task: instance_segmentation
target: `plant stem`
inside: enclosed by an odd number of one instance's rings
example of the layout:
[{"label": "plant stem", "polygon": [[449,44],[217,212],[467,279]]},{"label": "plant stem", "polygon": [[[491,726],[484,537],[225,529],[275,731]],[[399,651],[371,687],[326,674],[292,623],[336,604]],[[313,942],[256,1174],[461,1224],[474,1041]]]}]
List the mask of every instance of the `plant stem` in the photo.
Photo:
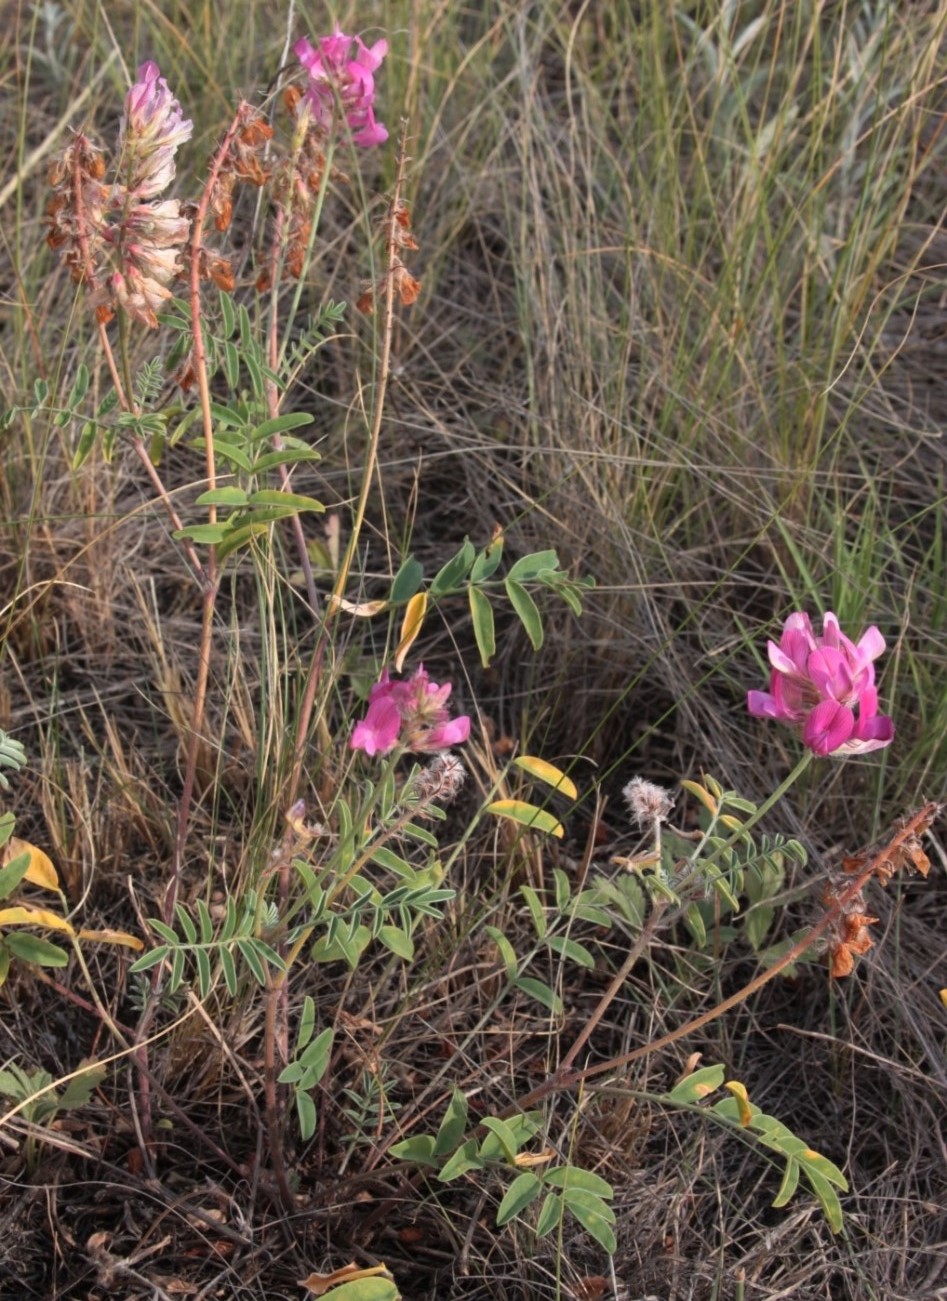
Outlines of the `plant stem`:
[{"label": "plant stem", "polygon": [[304,689],[297,722],[294,763],[285,804],[289,807],[295,801],[301,779],[310,721],[321,676],[330,627],[339,610],[363,525],[370,491],[375,472],[390,371],[394,316],[395,281],[393,274],[397,256],[397,245],[394,231],[403,187],[406,158],[407,121],[403,120],[399,146],[397,175],[386,222],[388,256],[385,288],[378,381],[359,497],[348,542],[314,651]]},{"label": "plant stem", "polygon": [[727,851],[735,847],[747,832],[757,825],[799,779],[809,767],[815,756],[813,752],[806,749],[798,762],[788,775],[733,834],[729,839],[706,858],[700,858],[700,851],[706,840],[706,835],[701,841],[693,855],[693,865],[682,878],[674,883],[675,890],[679,892],[698,871],[702,871],[711,866]]},{"label": "plant stem", "polygon": [[706,1011],[657,1039],[626,1053],[580,1071],[559,1069],[534,1089],[519,1098],[504,1114],[508,1115],[525,1110],[552,1093],[573,1089],[591,1078],[613,1072],[647,1056],[695,1032],[746,1000],[805,953],[825,932],[859,894],[876,871],[918,827],[928,824],[937,805],[928,804],[913,813],[890,839],[884,847],[876,853],[807,933],[772,965],[746,984],[743,988]]},{"label": "plant stem", "polygon": [[[191,724],[182,791],[179,801],[171,879],[163,901],[166,921],[171,917],[177,897],[201,740],[203,719],[212,655],[212,636],[218,582],[215,546],[211,543],[203,576],[202,621]],[[212,161],[192,228],[190,271],[190,295],[194,369],[199,393],[206,458],[206,486],[208,491],[216,487],[214,435],[206,352],[203,335],[201,309],[200,276],[203,229],[213,191],[232,143],[250,108],[249,104],[241,103]],[[216,506],[211,503],[208,507],[208,523],[216,523]]]}]

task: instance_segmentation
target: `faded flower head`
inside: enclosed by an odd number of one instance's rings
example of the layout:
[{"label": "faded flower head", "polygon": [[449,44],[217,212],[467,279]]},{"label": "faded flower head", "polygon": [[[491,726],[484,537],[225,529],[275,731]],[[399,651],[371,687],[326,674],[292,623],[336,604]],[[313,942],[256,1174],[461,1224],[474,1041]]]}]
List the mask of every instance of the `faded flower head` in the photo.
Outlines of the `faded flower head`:
[{"label": "faded flower head", "polygon": [[175,174],[175,154],[179,146],[191,137],[194,123],[184,118],[179,102],[172,94],[155,61],[147,61],[139,67],[136,81],[126,95],[120,134],[120,149],[128,189],[139,199],[152,199],[168,187]]},{"label": "faded flower head", "polygon": [[747,701],[750,714],[787,723],[799,730],[803,741],[816,755],[866,753],[889,745],[895,735],[892,718],[879,714],[873,661],[883,653],[886,643],[876,626],[869,627],[856,644],[841,632],[835,613],[829,612],[824,615],[822,636],[815,636],[808,614],[797,612],[787,617],[779,643],[768,641],[768,656],[772,668],[769,692],[749,691]]},{"label": "faded flower head", "polygon": [[191,228],[176,199],[151,202],[170,183],[175,173],[174,156],[178,146],[193,132],[153,61],[140,67],[138,80],[127,93],[120,134],[122,183],[105,184],[105,162],[98,150],[82,135],[76,137],[49,174],[53,193],[47,212],[49,245],[59,249],[75,280],[90,289],[88,301],[103,324],[112,318],[117,307],[152,328],[157,326],[157,313],[173,295],[167,285],[181,272],[179,256]]},{"label": "faded flower head", "polygon": [[359,36],[347,36],[338,27],[333,35],[321,38],[315,48],[306,37],[301,39],[292,47],[310,80],[304,98],[318,124],[327,132],[331,130],[337,102],[352,133],[353,142],[362,147],[369,147],[383,143],[389,136],[384,124],[374,121],[374,74],[387,54],[388,46],[384,39],[367,48]]},{"label": "faded flower head", "polygon": [[368,710],[364,719],[355,724],[350,741],[351,748],[363,751],[370,756],[389,753],[398,744],[415,753],[436,752],[467,741],[470,731],[470,716],[450,717],[446,703],[452,689],[451,684],[437,685],[430,680],[422,665],[411,678],[392,682],[387,667],[370,692]]},{"label": "faded flower head", "polygon": [[467,771],[462,761],[454,753],[442,752],[434,756],[423,771],[418,774],[412,785],[412,793],[421,802],[436,802],[448,805],[456,796],[467,778]]},{"label": "faded flower head", "polygon": [[639,827],[649,827],[666,821],[673,810],[674,800],[667,789],[640,777],[635,777],[627,783],[622,792],[632,816]]}]

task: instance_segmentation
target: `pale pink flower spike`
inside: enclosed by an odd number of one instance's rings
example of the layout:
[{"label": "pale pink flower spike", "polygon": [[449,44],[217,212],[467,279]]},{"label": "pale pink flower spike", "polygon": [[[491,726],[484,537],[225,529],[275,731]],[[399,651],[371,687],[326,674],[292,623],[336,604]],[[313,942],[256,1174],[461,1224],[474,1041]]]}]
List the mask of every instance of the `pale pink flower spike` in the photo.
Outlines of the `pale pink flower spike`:
[{"label": "pale pink flower spike", "polygon": [[147,61],[140,66],[137,73],[138,79],[126,94],[120,134],[120,146],[129,190],[139,199],[152,199],[166,189],[175,176],[175,154],[179,146],[191,137],[194,123],[184,118],[179,102],[172,94],[155,61]]},{"label": "pale pink flower spike", "polygon": [[867,753],[888,746],[894,738],[893,719],[879,713],[873,661],[885,651],[885,640],[875,626],[870,627],[856,644],[842,633],[834,612],[825,613],[821,638],[815,635],[808,615],[799,611],[787,617],[779,643],[768,642],[768,654],[771,667],[770,692],[750,691],[746,700],[750,714],[787,723],[798,730],[805,745],[818,755]]}]

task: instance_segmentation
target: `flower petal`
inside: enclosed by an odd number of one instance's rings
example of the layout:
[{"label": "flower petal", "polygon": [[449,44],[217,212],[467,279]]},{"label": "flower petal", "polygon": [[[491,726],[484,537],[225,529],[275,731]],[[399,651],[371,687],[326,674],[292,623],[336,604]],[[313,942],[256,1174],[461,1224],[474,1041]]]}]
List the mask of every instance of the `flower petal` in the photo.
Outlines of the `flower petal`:
[{"label": "flower petal", "polygon": [[813,709],[806,720],[803,731],[803,742],[818,755],[828,755],[841,748],[850,739],[855,728],[855,718],[852,710],[834,700],[824,700]]}]

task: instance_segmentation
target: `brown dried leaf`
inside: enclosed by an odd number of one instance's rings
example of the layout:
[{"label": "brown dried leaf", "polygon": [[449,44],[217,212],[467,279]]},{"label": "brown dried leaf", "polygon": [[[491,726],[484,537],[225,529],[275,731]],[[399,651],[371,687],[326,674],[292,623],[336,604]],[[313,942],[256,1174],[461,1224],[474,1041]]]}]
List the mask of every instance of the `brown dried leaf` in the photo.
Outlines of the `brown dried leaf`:
[{"label": "brown dried leaf", "polygon": [[299,1285],[308,1289],[310,1293],[316,1296],[322,1296],[332,1288],[341,1284],[375,1276],[392,1277],[384,1264],[372,1267],[360,1267],[353,1262],[329,1274],[311,1273],[306,1280],[300,1280]]}]

